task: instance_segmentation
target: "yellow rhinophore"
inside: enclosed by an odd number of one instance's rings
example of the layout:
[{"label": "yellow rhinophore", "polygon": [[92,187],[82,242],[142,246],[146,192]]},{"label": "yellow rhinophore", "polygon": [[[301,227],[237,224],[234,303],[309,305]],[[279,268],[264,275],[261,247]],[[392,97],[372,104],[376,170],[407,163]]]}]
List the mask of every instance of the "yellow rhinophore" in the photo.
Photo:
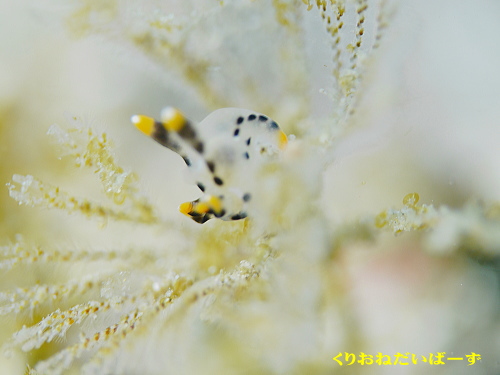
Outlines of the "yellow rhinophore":
[{"label": "yellow rhinophore", "polygon": [[154,131],[155,125],[155,121],[153,118],[143,115],[135,115],[131,117],[131,122],[142,132],[148,136],[151,136]]},{"label": "yellow rhinophore", "polygon": [[186,124],[187,120],[180,110],[173,107],[167,107],[162,110],[161,115],[161,120],[166,130],[175,132],[179,132]]}]

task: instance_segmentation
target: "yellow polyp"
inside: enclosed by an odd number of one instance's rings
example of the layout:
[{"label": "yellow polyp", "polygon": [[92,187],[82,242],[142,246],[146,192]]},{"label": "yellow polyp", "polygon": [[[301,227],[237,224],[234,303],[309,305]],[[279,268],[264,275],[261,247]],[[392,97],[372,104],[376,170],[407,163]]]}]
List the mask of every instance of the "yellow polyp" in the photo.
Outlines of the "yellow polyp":
[{"label": "yellow polyp", "polygon": [[403,204],[406,206],[413,207],[417,204],[419,200],[419,196],[418,193],[408,193],[403,199]]},{"label": "yellow polyp", "polygon": [[153,133],[154,129],[155,121],[153,118],[147,116],[141,115],[135,115],[131,117],[131,122],[142,132],[148,136],[149,136]]},{"label": "yellow polyp", "polygon": [[167,107],[162,110],[161,115],[161,120],[163,125],[167,131],[179,132],[185,125],[187,121],[185,117],[182,112],[175,108],[171,107]]},{"label": "yellow polyp", "polygon": [[126,199],[126,195],[122,192],[118,193],[114,193],[113,196],[113,202],[118,205],[122,205],[124,203]]},{"label": "yellow polyp", "polygon": [[375,217],[375,226],[378,228],[382,228],[386,225],[388,224],[387,219],[387,213],[384,211],[383,211]]},{"label": "yellow polyp", "polygon": [[179,211],[184,214],[188,216],[189,216],[189,213],[192,212],[193,208],[193,206],[192,202],[184,202],[186,203],[182,203],[179,207]]},{"label": "yellow polyp", "polygon": [[284,149],[287,145],[288,141],[286,134],[282,131],[280,129],[278,136],[278,146],[280,149]]}]

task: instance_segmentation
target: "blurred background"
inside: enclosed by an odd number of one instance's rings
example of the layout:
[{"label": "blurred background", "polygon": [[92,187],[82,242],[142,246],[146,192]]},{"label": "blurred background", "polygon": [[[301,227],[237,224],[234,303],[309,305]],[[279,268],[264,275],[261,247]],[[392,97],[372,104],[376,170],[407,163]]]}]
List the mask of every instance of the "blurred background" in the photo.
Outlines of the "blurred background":
[{"label": "blurred background", "polygon": [[[81,116],[94,128],[108,133],[115,143],[118,163],[139,175],[142,187],[163,216],[181,220],[176,207],[182,202],[197,198],[197,189],[183,181],[183,162],[175,154],[153,144],[135,130],[128,119],[137,112],[157,117],[166,104],[178,107],[196,122],[215,109],[187,80],[122,40],[115,10],[125,8],[140,18],[143,14],[165,11],[165,6],[152,1],[141,7],[132,1],[124,5],[103,5],[96,24],[110,28],[86,33],[78,27],[76,14],[90,4],[83,2],[40,2],[4,0],[0,4],[0,234],[2,244],[14,242],[16,233],[37,244],[76,244],[80,247],[118,248],[143,241],[133,229],[125,232],[120,224],[110,224],[104,232],[96,223],[84,218],[22,206],[10,198],[6,186],[13,174],[29,174],[67,189],[78,196],[89,196],[97,188],[91,174],[75,173],[70,161],[58,159],[59,154],[46,133],[51,124],[66,124],[65,113]],[[325,170],[320,205],[331,226],[375,215],[388,207],[401,207],[401,199],[408,193],[418,191],[422,203],[460,208],[468,202],[479,200],[489,204],[500,201],[500,44],[499,1],[398,1],[377,54],[367,66],[351,126],[335,135],[331,165]],[[437,256],[423,252],[420,238],[411,234],[397,237],[387,232],[376,246],[360,245],[342,249],[338,262],[349,280],[348,293],[357,315],[364,317],[363,336],[372,352],[405,352],[409,347],[422,352],[444,351],[450,347],[463,352],[482,352],[488,366],[470,368],[448,365],[431,373],[476,374],[500,374],[500,327],[499,323],[498,262],[491,256],[485,264],[461,255]],[[234,59],[225,65],[211,67],[211,81],[222,73],[228,96],[221,95],[225,105],[250,108],[263,113],[266,105],[287,133],[300,133],[290,121],[303,103],[296,92],[268,104],[274,94],[264,67],[257,64],[252,78],[258,84],[253,97],[239,92],[241,83],[233,77],[246,48],[214,42],[213,48]],[[301,21],[305,27],[303,60],[309,80],[303,101],[312,102],[306,123],[322,122],[335,108],[321,89],[329,90],[331,65],[330,44],[317,11],[304,8]],[[272,29],[250,35],[234,35],[234,40],[258,50],[261,42],[265,57],[272,59],[274,42],[264,42],[266,35],[274,35]],[[212,9],[218,5],[191,2],[169,4],[168,12],[187,17],[193,4]],[[221,32],[238,28],[238,22],[221,11]],[[430,373],[416,368],[386,369],[381,373]],[[272,19],[275,15],[272,9],[261,13],[264,20]],[[12,364],[12,375],[22,367],[23,360]],[[396,323],[386,318],[389,311],[401,319]],[[7,289],[16,282],[0,278]],[[252,11],[248,22],[259,16],[259,9]],[[277,75],[279,90],[287,88]],[[417,340],[423,330],[429,339]],[[204,33],[194,25],[194,33]],[[6,329],[2,339],[13,330]]]}]

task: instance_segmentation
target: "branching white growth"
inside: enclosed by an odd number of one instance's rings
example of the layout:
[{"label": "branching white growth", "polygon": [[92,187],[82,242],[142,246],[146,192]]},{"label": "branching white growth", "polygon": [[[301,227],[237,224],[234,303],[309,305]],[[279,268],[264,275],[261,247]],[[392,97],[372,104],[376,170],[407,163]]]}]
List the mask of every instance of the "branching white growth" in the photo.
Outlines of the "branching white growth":
[{"label": "branching white growth", "polygon": [[57,125],[52,125],[49,129],[47,134],[53,137],[57,144],[62,147],[61,156],[69,156],[73,158],[77,167],[81,168],[85,167],[90,168],[96,173],[103,187],[104,193],[116,203],[121,204],[127,199],[134,199],[138,192],[138,190],[135,185],[137,178],[133,173],[124,171],[120,166],[116,165],[114,158],[111,152],[111,145],[105,133],[99,134],[94,134],[92,129],[84,124],[79,117],[66,115],[70,126],[65,130]]},{"label": "branching white growth", "polygon": [[[111,303],[91,301],[80,305],[77,305],[70,309],[65,311],[58,309],[44,318],[36,325],[29,327],[24,327],[14,334],[12,344],[20,346],[24,351],[29,351],[38,348],[46,342],[50,342],[56,338],[61,338],[65,336],[69,328],[75,324],[80,324],[88,317],[94,316],[98,311],[102,311],[111,308]],[[113,305],[121,305],[117,300]]]},{"label": "branching white growth", "polygon": [[378,13],[377,18],[375,35],[375,41],[373,47],[374,49],[378,48],[382,39],[384,33],[389,24],[389,20],[390,16],[394,14],[394,9],[391,11],[388,10],[387,0],[381,0],[380,7],[386,10]]},{"label": "branching white growth", "polygon": [[426,246],[431,250],[440,253],[450,253],[458,249],[472,253],[481,254],[485,256],[498,256],[500,253],[500,212],[497,212],[499,208],[494,206],[489,209],[478,203],[470,203],[461,209],[451,209],[445,206],[439,208],[439,219],[428,234],[426,238]]},{"label": "branching white growth", "polygon": [[103,204],[86,199],[76,197],[58,187],[41,181],[30,175],[14,175],[11,183],[7,184],[10,196],[20,204],[43,208],[56,208],[70,213],[77,212],[89,217],[99,217],[104,223],[108,220],[130,221],[150,224],[158,222],[152,205],[140,194],[136,184],[136,176],[130,172],[126,172],[115,163],[111,145],[105,133],[97,134],[78,117],[74,116],[68,116],[69,125],[66,130],[56,125],[51,126],[48,132],[62,149],[61,156],[68,156],[72,158],[77,168],[89,168],[97,175],[102,186],[103,192],[111,201],[111,205]]},{"label": "branching white growth", "polygon": [[[169,319],[174,315],[182,314],[184,310],[194,302],[216,292],[221,289],[242,287],[253,277],[258,277],[258,272],[252,263],[243,260],[233,272],[221,274],[191,285],[190,281],[178,276],[174,277],[157,292],[153,300],[146,299],[146,295],[132,298],[139,304],[138,308],[125,315],[115,324],[95,333],[91,337],[81,336],[79,342],[64,349],[48,359],[41,362],[36,366],[39,371],[54,374],[61,374],[77,359],[87,352],[97,351],[92,361],[83,367],[82,372],[91,374],[107,368],[110,364],[106,364],[107,360],[113,360],[110,354],[119,349],[123,340],[132,333],[138,334],[137,329],[143,334],[152,328],[147,325],[161,313],[166,312],[165,318]],[[54,319],[59,319],[56,324],[61,324],[60,317],[70,318],[73,325],[79,323],[90,314],[97,314],[112,307],[101,303],[99,305],[85,306],[78,306],[66,312],[57,312],[48,317],[51,325],[54,325]],[[31,336],[49,324],[43,320],[37,327],[36,332],[30,332]],[[113,306],[117,310],[129,298]],[[50,337],[42,337],[48,341],[53,339],[54,333]],[[57,330],[60,335],[65,332]],[[74,316],[79,317],[79,322]],[[36,328],[31,326],[31,330]]]},{"label": "branching white growth", "polygon": [[[111,4],[104,6],[85,1],[69,20],[71,29],[77,34],[97,33],[107,35],[128,45],[132,44],[138,52],[169,73],[173,70],[198,92],[199,96],[212,110],[241,103],[241,107],[256,109],[278,119],[295,132],[303,134],[308,130],[307,122],[311,113],[311,106],[305,93],[308,89],[311,72],[307,68],[305,36],[306,32],[302,14],[315,5],[324,21],[332,49],[333,98],[332,109],[341,120],[352,110],[350,102],[358,87],[365,58],[371,55],[375,40],[374,36],[366,37],[372,29],[377,29],[381,37],[383,28],[377,24],[379,20],[388,18],[385,2],[368,1],[319,1],[279,0],[237,3],[231,2],[216,3],[208,2],[191,7],[185,2],[176,8],[158,5],[153,12],[146,12],[143,4],[132,0],[128,0],[126,5]],[[247,48],[252,39],[257,39],[259,47],[258,53]],[[346,124],[334,122],[331,126],[342,127]],[[356,59],[356,64],[353,70],[351,59]],[[265,24],[265,29],[256,25]],[[263,56],[273,56],[269,60]]]},{"label": "branching white growth", "polygon": [[[174,274],[166,277],[160,283],[157,279],[154,283],[155,287],[151,287],[152,282],[147,282],[142,286],[138,286],[138,294],[108,297],[105,301],[92,301],[81,304],[64,311],[58,309],[44,318],[36,325],[23,328],[14,334],[11,345],[19,345],[25,352],[38,348],[43,344],[65,336],[72,326],[81,325],[88,318],[97,318],[111,310],[120,313],[122,317],[114,324],[87,336],[83,333],[77,344],[72,345],[37,365],[37,371],[60,374],[85,352],[96,350],[109,351],[109,346],[118,345],[138,324],[143,323],[143,315],[148,312],[156,314],[166,307],[168,303],[179,297],[185,289],[191,285],[192,281]],[[100,349],[104,347],[108,349]]]},{"label": "branching white growth", "polygon": [[320,89],[333,101],[334,111],[336,118],[336,127],[344,127],[347,123],[348,118],[355,112],[355,104],[358,94],[358,89],[361,83],[366,63],[368,63],[373,52],[378,46],[378,42],[382,37],[386,25],[383,21],[389,18],[389,9],[385,1],[378,3],[365,0],[347,1],[343,0],[337,1],[320,0],[315,2],[322,18],[329,36],[332,50],[332,74],[334,78],[333,91],[326,89]]},{"label": "branching white growth", "polygon": [[[82,367],[82,374],[92,374],[100,372],[126,371],[126,365],[121,368],[116,362],[112,354],[122,349],[122,340],[129,335],[145,335],[152,334],[159,320],[162,326],[168,325],[169,322],[182,317],[192,305],[204,305],[205,311],[219,295],[226,292],[233,293],[243,290],[249,286],[249,282],[259,277],[259,273],[265,265],[265,261],[257,266],[248,261],[241,261],[239,265],[229,272],[221,272],[215,276],[208,277],[192,284],[185,284],[185,279],[178,278],[178,287],[175,293],[169,292],[159,297],[154,304],[143,310],[140,317],[134,316],[133,322],[129,322],[128,326],[124,328],[120,335],[116,334],[109,337],[89,363]],[[80,351],[83,344],[88,341],[86,340],[74,347],[75,350]],[[210,320],[209,316],[203,318]]]},{"label": "branching white growth", "polygon": [[459,209],[451,209],[446,206],[436,208],[432,205],[418,204],[419,198],[418,193],[410,193],[403,200],[404,207],[398,210],[388,209],[382,212],[375,218],[374,223],[377,228],[389,227],[395,234],[418,230],[425,230],[425,243],[429,250],[442,253],[451,252],[458,249],[473,252],[481,253],[486,256],[493,256],[499,252],[500,246],[500,215],[495,205],[488,207],[478,203],[470,203]]},{"label": "branching white growth", "polygon": [[108,262],[119,261],[123,261],[133,263],[147,264],[155,262],[155,254],[144,250],[140,252],[129,250],[122,250],[118,251],[108,250],[99,251],[75,250],[63,250],[49,249],[36,245],[29,245],[21,239],[14,244],[0,247],[1,256],[0,265],[0,269],[4,270],[8,270],[20,264],[57,263],[92,262],[104,261]]},{"label": "branching white growth", "polygon": [[71,297],[81,297],[85,294],[93,290],[97,289],[99,284],[103,279],[103,275],[87,275],[78,279],[68,281],[62,284],[54,285],[36,285],[30,288],[17,288],[11,292],[0,292],[0,315],[4,315],[10,313],[14,313],[18,314],[25,310],[32,312],[41,306],[48,304],[58,303]]},{"label": "branching white growth", "polygon": [[431,205],[417,205],[420,196],[416,193],[412,193],[405,196],[403,200],[405,207],[399,210],[389,209],[384,211],[377,216],[375,220],[376,226],[380,228],[387,226],[391,228],[396,234],[404,231],[409,231],[423,229],[433,225],[439,216],[435,208]]},{"label": "branching white growth", "polygon": [[123,208],[119,209],[115,207],[105,205],[83,198],[74,197],[69,193],[62,190],[58,187],[41,181],[30,175],[25,176],[15,174],[12,179],[13,182],[8,184],[9,192],[10,196],[20,204],[38,208],[59,209],[71,213],[78,212],[88,217],[97,217],[101,219],[105,222],[109,219],[123,221],[129,221],[145,223],[151,223],[156,221],[155,217],[151,215],[152,206],[139,204],[133,204]]},{"label": "branching white growth", "polygon": [[[247,373],[330,373],[337,369],[324,362],[336,351],[359,347],[363,332],[346,291],[358,282],[336,257],[348,243],[375,240],[383,227],[395,233],[421,230],[424,247],[435,252],[464,251],[497,257],[500,247],[500,212],[474,203],[460,210],[418,203],[418,193],[408,194],[403,200],[403,209],[386,209],[377,216],[356,222],[329,223],[320,201],[322,177],[332,144],[332,134],[346,125],[361,93],[363,72],[388,25],[389,14],[385,0],[319,0],[212,2],[178,1],[175,10],[159,1],[150,12],[147,1],[100,2],[82,0],[81,8],[68,20],[76,34],[100,33],[133,45],[135,52],[153,60],[169,74],[183,80],[210,108],[245,102],[248,106],[277,118],[284,127],[298,132],[280,159],[237,170],[235,180],[250,176],[243,186],[253,193],[242,201],[252,204],[250,217],[228,222],[214,220],[193,231],[188,227],[181,233],[186,252],[165,245],[161,236],[154,247],[92,251],[79,249],[57,250],[53,247],[30,246],[21,240],[14,244],[0,247],[0,270],[12,272],[23,267],[75,265],[83,275],[0,292],[0,316],[29,312],[30,321],[13,335],[9,345],[30,353],[36,372],[44,375],[63,374],[70,371],[91,374],[136,373],[128,365],[136,363],[144,374],[219,372],[232,373],[255,364]],[[73,159],[75,167],[93,170],[102,188],[103,203],[79,197],[30,175],[14,175],[9,186],[9,195],[20,204],[63,211],[143,227],[159,224],[155,206],[142,196],[136,176],[116,163],[107,134],[97,133],[77,117],[70,117],[68,129],[53,125],[48,132],[62,149],[62,155]],[[311,77],[307,64],[304,13],[310,10],[326,30],[323,41],[331,46],[332,58],[324,84],[333,82],[330,113],[318,119],[311,109],[308,83]],[[180,371],[172,364],[179,354],[186,357],[178,360],[184,367],[191,360],[193,371]],[[323,337],[329,324],[334,337],[328,341]],[[230,142],[239,134],[239,129],[222,140]],[[212,367],[194,357],[202,353]],[[184,134],[184,139],[193,140],[192,134]],[[222,187],[222,180],[209,180]],[[216,141],[220,133],[211,132]],[[46,345],[60,340],[61,345]]]},{"label": "branching white growth", "polygon": [[345,11],[345,2],[343,1],[335,2],[331,3],[331,15],[326,15],[327,7],[327,1],[319,2],[317,5],[321,13],[321,17],[327,22],[327,30],[332,38],[333,60],[334,67],[333,68],[333,74],[339,81],[340,77],[340,74],[343,64],[342,58],[343,50],[341,46],[341,32],[344,25],[343,18]]},{"label": "branching white growth", "polygon": [[143,313],[137,310],[122,317],[118,323],[106,328],[105,330],[97,332],[91,337],[86,337],[82,336],[79,343],[70,346],[62,350],[46,360],[42,361],[37,365],[37,369],[42,373],[57,374],[63,374],[72,364],[76,360],[81,357],[84,353],[99,350],[109,341],[114,337],[119,337],[119,340],[123,340],[129,332],[133,330],[142,317]]},{"label": "branching white growth", "polygon": [[356,32],[356,38],[353,47],[353,54],[350,59],[351,61],[351,69],[356,69],[357,65],[357,61],[359,57],[357,52],[361,46],[363,39],[364,31],[365,33],[364,25],[366,18],[365,14],[368,7],[368,3],[367,0],[358,0],[356,11],[357,15]]},{"label": "branching white growth", "polygon": [[124,171],[122,167],[116,164],[112,150],[113,144],[109,141],[106,133],[95,134],[93,130],[79,117],[66,114],[68,125],[64,128],[54,124],[49,128],[48,133],[62,149],[61,156],[70,156],[74,161],[76,167],[83,168],[90,168],[98,176],[105,194],[112,199],[115,204],[119,205],[123,204],[126,200],[132,201],[132,206],[140,208],[145,211],[152,210],[151,206],[139,192],[137,185],[137,177],[133,173]]}]

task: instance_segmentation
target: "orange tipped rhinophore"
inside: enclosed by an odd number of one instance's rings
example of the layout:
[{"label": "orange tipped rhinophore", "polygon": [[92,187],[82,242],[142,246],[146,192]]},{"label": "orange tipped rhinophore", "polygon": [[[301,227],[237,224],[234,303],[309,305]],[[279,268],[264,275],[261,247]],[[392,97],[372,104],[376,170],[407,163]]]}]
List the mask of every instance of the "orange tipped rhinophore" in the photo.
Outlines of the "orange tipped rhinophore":
[{"label": "orange tipped rhinophore", "polygon": [[135,115],[131,117],[131,121],[140,131],[148,136],[151,136],[154,130],[155,125],[155,121],[153,118],[142,115]]}]

